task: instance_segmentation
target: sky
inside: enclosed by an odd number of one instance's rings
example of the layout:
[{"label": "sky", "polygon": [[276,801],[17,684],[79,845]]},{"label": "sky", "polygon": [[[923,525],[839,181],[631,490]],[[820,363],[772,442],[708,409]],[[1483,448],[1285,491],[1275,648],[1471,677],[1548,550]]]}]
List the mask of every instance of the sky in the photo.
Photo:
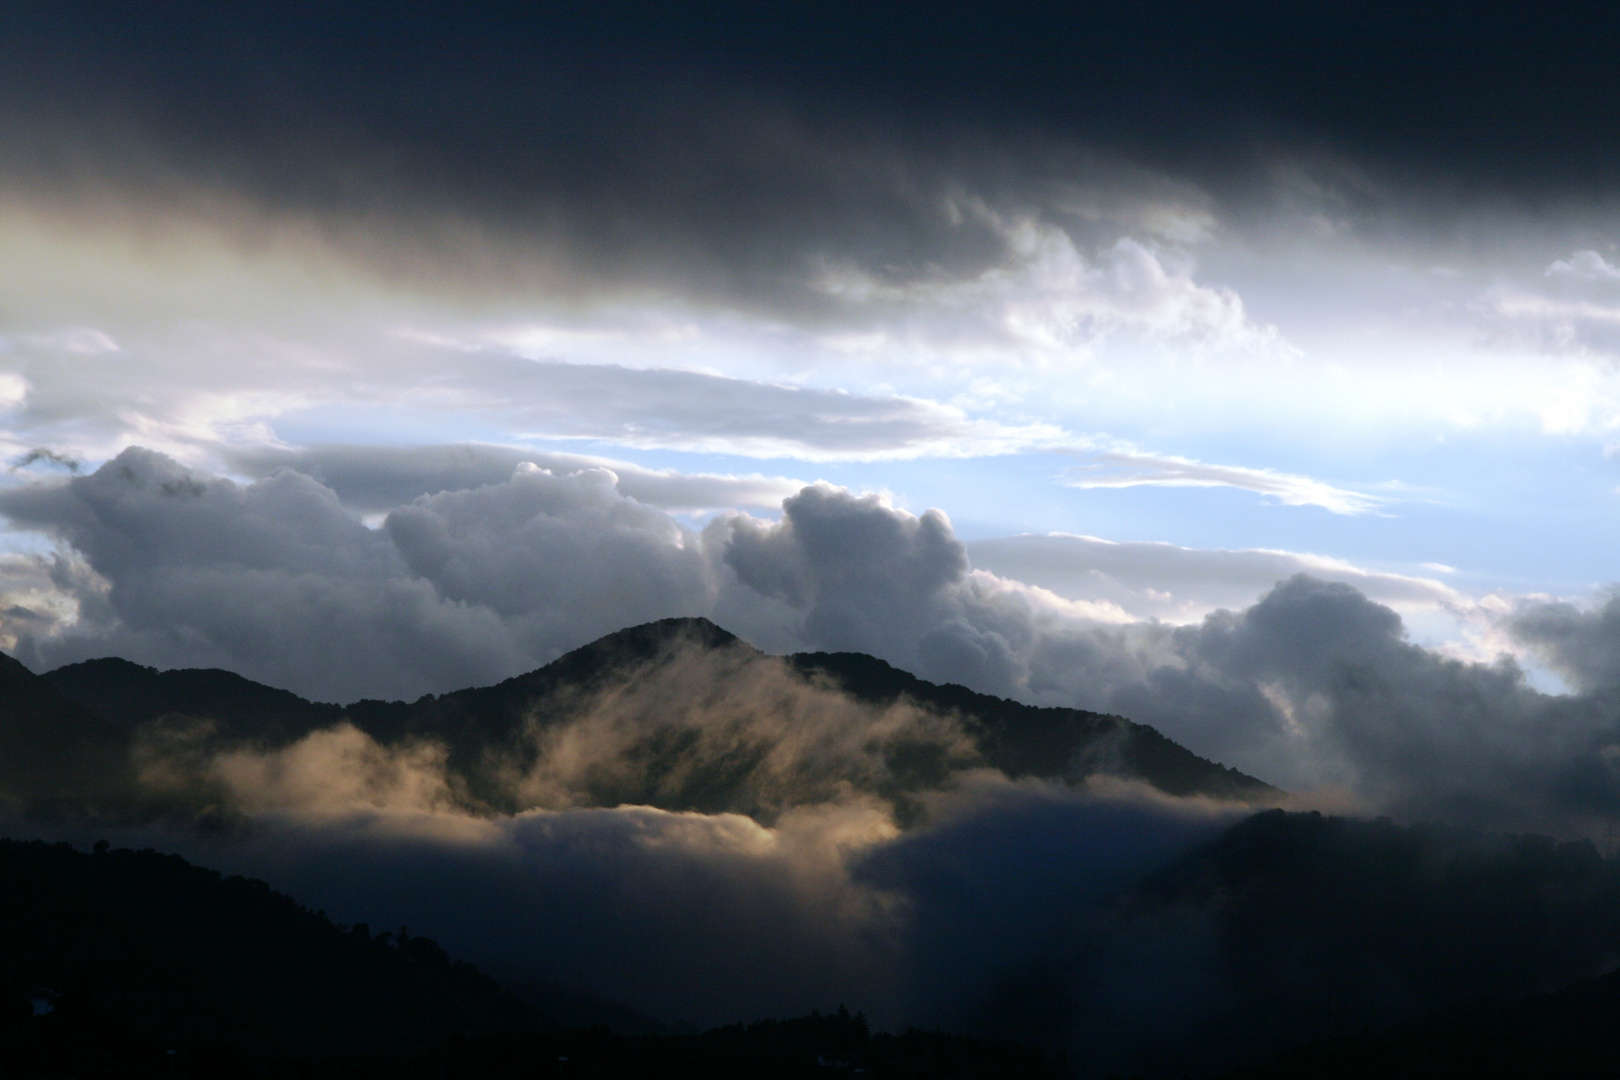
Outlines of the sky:
[{"label": "sky", "polygon": [[[765,648],[861,647],[926,674],[1041,703],[1107,705],[1124,693],[1046,671],[1035,643],[1102,634],[1140,642],[1251,607],[1296,573],[1345,585],[1398,616],[1397,640],[1489,673],[1507,656],[1517,687],[1562,700],[1607,683],[1611,530],[1620,506],[1620,218],[1614,16],[1599,7],[1156,5],[968,7],[715,5],[672,14],[626,5],[276,5],[22,5],[0,17],[0,511],[5,520],[0,640],[36,669],[110,652],[160,666],[220,665],[325,700],[410,696],[513,675],[627,623],[706,614]],[[1284,783],[1321,774],[1200,726],[1142,706],[1178,738]],[[932,604],[946,586],[989,607]]]}]

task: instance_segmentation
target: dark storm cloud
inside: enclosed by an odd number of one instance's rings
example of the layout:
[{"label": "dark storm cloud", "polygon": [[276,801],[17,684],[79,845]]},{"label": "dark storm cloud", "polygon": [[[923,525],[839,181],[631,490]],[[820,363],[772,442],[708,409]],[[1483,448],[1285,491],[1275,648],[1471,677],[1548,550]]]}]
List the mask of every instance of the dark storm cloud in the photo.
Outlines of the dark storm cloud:
[{"label": "dark storm cloud", "polygon": [[[821,256],[851,259],[893,280],[969,279],[1002,258],[1006,238],[951,207],[966,192],[1008,211],[1041,209],[1082,235],[1105,206],[1102,244],[1118,238],[1118,202],[1133,195],[1196,204],[1210,194],[1230,210],[1277,197],[1278,175],[1303,170],[1352,216],[1391,200],[1394,190],[1607,198],[1620,167],[1609,133],[1620,119],[1620,77],[1612,64],[1620,23],[1601,6],[1306,7],[1253,5],[928,10],[809,5],[768,15],[739,9],[673,13],[631,5],[585,10],[346,5],[217,13],[181,4],[141,10],[10,4],[0,30],[6,180],[54,198],[119,191],[139,201],[211,212],[190,192],[225,192],[281,215],[312,216],[359,254],[386,252],[390,274],[443,271],[452,237],[490,240],[483,269],[457,258],[462,277],[558,292],[642,283],[813,311],[830,299],[783,283],[804,280]],[[499,251],[504,240],[564,253],[572,272],[535,280]]]},{"label": "dark storm cloud", "polygon": [[1525,605],[1509,620],[1509,627],[1516,637],[1536,650],[1543,659],[1582,690],[1592,692],[1620,688],[1620,597],[1611,596],[1603,605],[1591,610],[1583,610],[1563,602],[1542,602]]}]

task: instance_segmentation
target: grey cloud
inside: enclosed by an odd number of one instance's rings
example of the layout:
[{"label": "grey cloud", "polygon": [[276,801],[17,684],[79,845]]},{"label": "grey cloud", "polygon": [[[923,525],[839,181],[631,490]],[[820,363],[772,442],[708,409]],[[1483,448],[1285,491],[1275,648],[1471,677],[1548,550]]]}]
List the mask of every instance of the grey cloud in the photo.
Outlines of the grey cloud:
[{"label": "grey cloud", "polygon": [[[785,505],[783,521],[770,527],[736,519],[726,561],[740,582],[789,608],[802,647],[868,650],[922,675],[1036,703],[1077,705],[1149,723],[1190,748],[1292,791],[1330,793],[1409,818],[1437,816],[1500,828],[1533,828],[1572,836],[1602,829],[1620,813],[1620,773],[1612,765],[1620,735],[1605,695],[1560,696],[1537,693],[1510,659],[1484,665],[1448,659],[1408,642],[1399,615],[1348,585],[1293,575],[1245,610],[1216,612],[1187,627],[1142,623],[1111,626],[1061,619],[1013,583],[968,568],[965,550],[940,519],[920,518],[830,489],[812,489]],[[729,593],[723,586],[718,612],[726,616]]]},{"label": "grey cloud", "polygon": [[1405,1020],[1488,995],[1510,997],[1601,973],[1615,957],[1620,873],[1588,845],[1272,813],[1236,821],[1232,813],[1125,792],[1106,798],[985,777],[942,798],[933,824],[898,834],[861,804],[821,807],[765,827],[737,814],[674,814],[642,806],[531,812],[490,820],[407,803],[337,805],[355,787],[305,761],[304,801],[256,805],[251,828],[231,835],[96,828],[115,843],[176,849],[205,864],[261,877],[340,920],[409,927],[503,978],[576,986],[668,1019],[707,1025],[849,1005],[882,1027],[939,1026],[1064,1049],[1079,1077],[1212,1071],[1245,1063],[1299,1040]]},{"label": "grey cloud", "polygon": [[[1549,13],[1411,17],[1387,11],[1278,13],[1263,4],[1220,15],[1184,7],[1173,21],[1125,10],[934,17],[855,9],[773,12],[717,29],[712,19],[688,14],[435,16],[401,26],[387,9],[361,9],[340,23],[282,13],[237,22],[175,19],[160,34],[136,14],[86,25],[27,5],[6,24],[4,139],[13,183],[51,190],[134,176],[160,192],[209,178],[292,216],[342,215],[367,223],[446,216],[581,249],[600,277],[625,276],[655,261],[717,289],[779,277],[819,247],[878,249],[874,263],[923,268],[961,258],[920,213],[941,173],[972,173],[970,187],[1018,190],[1031,170],[1072,180],[1074,145],[1111,147],[1155,169],[1191,175],[1236,201],[1290,158],[1347,157],[1360,168],[1456,190],[1605,194],[1612,169],[1605,138],[1614,125],[1613,29],[1605,20]],[[978,142],[1000,143],[988,161],[973,161]],[[221,58],[207,70],[186,61],[199,54]],[[1452,73],[1443,88],[1433,83],[1436,63]],[[467,56],[479,57],[477,80],[465,77]],[[433,253],[429,229],[416,255]]]},{"label": "grey cloud", "polygon": [[[966,552],[943,513],[933,509],[918,517],[889,508],[876,496],[857,497],[827,485],[817,485],[784,502],[782,521],[767,525],[743,516],[729,520],[725,563],[748,592],[733,601],[744,606],[754,593],[784,604],[793,612],[799,639],[817,648],[871,652],[925,676],[979,685],[1005,686],[1019,664],[1012,651],[1030,631],[1012,618],[1004,618],[973,594]],[[723,617],[732,610],[724,593],[717,610]]]},{"label": "grey cloud", "polygon": [[39,462],[62,467],[71,473],[77,473],[83,462],[71,455],[44,447],[28,450],[13,461],[12,471],[17,471]]},{"label": "grey cloud", "polygon": [[[887,1028],[919,1025],[982,1031],[994,1023],[994,998],[1057,945],[1070,944],[1142,876],[1217,835],[1235,816],[1201,807],[1008,784],[988,777],[952,795],[938,825],[899,835],[881,812],[857,802],[806,808],[765,827],[741,815],[664,812],[646,806],[540,811],[488,819],[378,798],[353,758],[338,771],[307,756],[278,762],[281,784],[253,806],[249,826],[230,835],[102,828],[115,842],[176,849],[210,866],[258,875],[339,919],[409,927],[500,976],[580,987],[670,1020],[709,1025],[848,1004]],[[1043,1016],[1023,1034],[1062,1047],[1069,1018]],[[433,769],[419,757],[408,769]]]},{"label": "grey cloud", "polygon": [[1592,692],[1620,687],[1620,597],[1610,597],[1601,605],[1586,611],[1566,602],[1544,602],[1525,605],[1513,614],[1506,624],[1514,636],[1531,647],[1556,670],[1584,691]]},{"label": "grey cloud", "polygon": [[[299,342],[304,329],[293,325],[268,332],[222,329],[232,362],[218,362],[220,343],[155,329],[132,358],[83,362],[37,347],[12,363],[27,374],[27,394],[7,431],[11,440],[49,441],[91,460],[133,439],[161,438],[163,448],[196,456],[217,454],[259,475],[277,462],[273,425],[290,415],[323,407],[363,405],[367,410],[477,414],[515,439],[574,440],[628,446],[821,461],[999,454],[1073,439],[1053,424],[1000,423],[930,399],[889,394],[859,394],[680,370],[525,359],[505,351],[395,338],[380,345],[370,330],[330,336],[316,343]],[[697,482],[630,469],[625,482],[656,500],[695,494]],[[448,481],[470,469],[493,469],[492,448],[483,464],[429,461],[450,451],[395,451],[396,472],[409,460]],[[325,448],[285,460],[315,464],[314,454],[341,479],[358,467],[355,452]]]},{"label": "grey cloud", "polygon": [[1253,323],[1234,291],[1195,282],[1190,261],[1166,256],[1127,236],[1091,255],[1066,230],[1028,214],[1004,216],[971,199],[967,211],[990,220],[1007,241],[1009,256],[976,278],[892,284],[851,261],[824,266],[816,282],[818,289],[851,305],[854,319],[881,317],[872,351],[891,351],[926,342],[934,355],[980,355],[988,344],[1057,361],[1072,360],[1106,338],[1123,334],[1142,340],[1172,341],[1183,348],[1290,356],[1295,351],[1275,327]]},{"label": "grey cloud", "polygon": [[539,470],[520,472],[498,487],[432,496],[400,510],[384,530],[367,530],[328,489],[306,476],[284,471],[246,487],[185,469],[163,455],[131,448],[90,475],[59,484],[12,489],[0,496],[0,509],[17,525],[51,533],[78,552],[101,582],[72,583],[88,618],[63,633],[19,639],[18,650],[42,665],[115,652],[157,666],[223,666],[321,700],[406,696],[492,681],[517,673],[622,625],[705,608],[709,589],[696,540],[665,515],[619,495],[604,469],[557,477]]},{"label": "grey cloud", "polygon": [[423,496],[507,482],[518,465],[526,461],[558,473],[605,468],[615,473],[617,491],[646,505],[673,511],[694,511],[742,507],[777,508],[783,499],[804,486],[802,481],[756,474],[742,475],[693,474],[649,469],[631,463],[606,458],[497,445],[453,444],[411,447],[335,445],[285,449],[267,447],[224,450],[224,456],[233,470],[261,480],[284,468],[309,475],[333,491],[347,507],[370,513],[385,511]]},{"label": "grey cloud", "polygon": [[384,527],[405,564],[451,602],[476,605],[504,616],[542,620],[541,641],[581,635],[586,641],[618,627],[629,609],[693,615],[707,603],[704,559],[695,538],[666,515],[625,498],[617,490],[613,473],[597,468],[558,477],[529,463],[519,466],[506,485],[437,494],[391,511]]},{"label": "grey cloud", "polygon": [[1598,252],[1589,249],[1575,252],[1568,260],[1557,260],[1548,266],[1545,274],[1549,277],[1565,277],[1583,281],[1620,282],[1620,268],[1610,264]]}]

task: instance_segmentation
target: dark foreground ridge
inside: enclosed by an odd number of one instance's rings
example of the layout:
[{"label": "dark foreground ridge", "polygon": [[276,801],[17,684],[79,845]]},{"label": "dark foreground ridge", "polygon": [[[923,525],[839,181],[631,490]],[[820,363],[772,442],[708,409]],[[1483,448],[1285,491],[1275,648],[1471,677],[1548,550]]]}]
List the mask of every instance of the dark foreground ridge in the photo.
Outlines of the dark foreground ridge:
[{"label": "dark foreground ridge", "polygon": [[249,1054],[322,1055],[422,1048],[462,1031],[477,1033],[539,1027],[541,1017],[516,997],[469,965],[453,961],[434,941],[402,931],[374,934],[364,924],[345,929],[257,881],[196,867],[177,856],[127,850],[78,851],[67,845],[0,840],[0,975],[5,995],[13,1003],[41,988],[63,995],[64,1014],[121,1017],[131,1032],[176,1046],[204,1042],[233,1046]]},{"label": "dark foreground ridge", "polygon": [[[943,784],[953,769],[989,764],[1014,777],[1032,776],[1076,782],[1098,773],[1146,782],[1170,794],[1267,803],[1283,794],[1252,777],[1198,757],[1144,724],[1078,709],[1039,708],[917,678],[867,655],[848,653],[769,657],[705,619],[672,619],[629,628],[582,647],[543,667],[497,684],[402,702],[363,700],[345,706],[313,702],[220,670],[156,670],[113,657],[72,664],[37,677],[9,658],[0,661],[0,752],[16,747],[4,760],[39,762],[45,767],[0,774],[8,801],[35,814],[140,818],[187,812],[186,798],[206,803],[202,795],[169,792],[169,805],[138,789],[129,764],[134,749],[184,745],[192,752],[233,748],[274,749],[347,721],[386,747],[423,739],[447,747],[447,764],[473,812],[508,813],[527,808],[511,791],[511,773],[534,767],[539,751],[536,733],[581,719],[602,699],[665,679],[700,684],[710,712],[767,714],[773,703],[748,698],[748,677],[772,663],[803,685],[846,697],[850,724],[877,708],[906,704],[961,724],[975,746],[967,759],[954,746],[903,741],[883,749],[885,786],[874,791],[903,809],[911,794]],[[770,748],[742,738],[721,757],[697,761],[693,729],[659,725],[684,706],[660,700],[644,722],[633,781],[602,782],[584,794],[588,805],[647,804],[670,810],[747,813],[766,820],[782,806],[762,797],[754,770]]]},{"label": "dark foreground ridge", "polygon": [[1062,1061],[1022,1046],[932,1033],[876,1034],[849,1012],[725,1027],[699,1035],[617,1033],[605,1026],[573,1027],[538,1012],[425,937],[339,926],[256,880],[226,876],[156,852],[99,849],[92,855],[62,844],[0,840],[0,1075],[28,1080],[114,1078],[356,1077],[437,1080],[513,1077],[643,1078],[864,1076],[878,1078],[1062,1078]]},{"label": "dark foreground ridge", "polygon": [[1548,1078],[1591,1078],[1620,1076],[1620,971],[1552,993],[1453,1011],[1433,1020],[1314,1043],[1286,1053],[1262,1068],[1234,1073],[1226,1080],[1544,1080]]}]

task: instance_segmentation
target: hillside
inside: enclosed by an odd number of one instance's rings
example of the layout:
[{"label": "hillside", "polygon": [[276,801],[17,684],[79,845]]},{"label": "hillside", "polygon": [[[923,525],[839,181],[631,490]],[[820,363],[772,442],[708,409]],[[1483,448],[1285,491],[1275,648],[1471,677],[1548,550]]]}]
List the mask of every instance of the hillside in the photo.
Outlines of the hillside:
[{"label": "hillside", "polygon": [[429,1078],[551,1075],[563,1059],[571,1063],[567,1075],[623,1079],[759,1075],[809,1077],[860,1072],[875,1078],[1062,1080],[1062,1062],[1024,1046],[933,1033],[875,1034],[848,1012],[734,1025],[701,1034],[658,1034],[652,1022],[617,1006],[570,994],[565,1017],[538,1012],[425,937],[337,925],[255,880],[223,875],[153,851],[98,849],[93,855],[62,844],[0,840],[0,1074],[38,1080],[191,1076],[216,1078],[317,1077]]},{"label": "hillside", "polygon": [[[343,706],[315,703],[221,670],[158,671],[111,657],[69,665],[35,679],[22,670],[0,692],[49,702],[67,721],[28,720],[20,711],[4,727],[48,724],[97,732],[99,760],[115,763],[134,746],[150,757],[183,745],[189,770],[208,754],[241,747],[266,752],[347,721],[383,747],[438,744],[459,796],[473,812],[510,813],[531,807],[537,785],[568,805],[648,804],[666,809],[745,813],[767,821],[786,807],[852,785],[894,803],[903,816],[914,813],[917,794],[944,786],[961,769],[990,766],[1008,774],[1079,782],[1096,773],[1143,780],[1171,794],[1266,802],[1281,794],[1257,780],[1192,754],[1144,724],[1082,710],[1039,708],[922,680],[862,654],[802,654],[783,659],[765,655],[704,619],[674,619],[625,629],[506,682],[403,702],[364,700]],[[614,744],[615,759],[589,762],[575,775],[552,777],[552,747],[572,731],[594,744]],[[127,813],[173,812],[175,801],[218,802],[199,776],[193,794],[123,789]],[[799,756],[790,770],[765,771],[790,743]],[[817,746],[800,746],[811,728],[826,730]],[[544,784],[513,782],[543,774]]]},{"label": "hillside", "polygon": [[1263,1067],[1233,1074],[1228,1080],[1540,1080],[1547,1077],[1599,1077],[1620,1074],[1620,971],[1555,992],[1457,1010],[1429,1021],[1314,1043],[1286,1053]]},{"label": "hillside", "polygon": [[373,934],[367,926],[341,927],[256,880],[226,876],[153,851],[105,850],[90,855],[62,844],[0,840],[0,995],[14,1001],[42,987],[61,994],[71,1008],[97,1010],[126,1019],[135,1032],[174,1046],[204,1040],[267,1055],[406,1052],[436,1043],[451,1035],[538,1027],[541,1016],[476,969],[452,960],[434,941],[399,931]]}]

